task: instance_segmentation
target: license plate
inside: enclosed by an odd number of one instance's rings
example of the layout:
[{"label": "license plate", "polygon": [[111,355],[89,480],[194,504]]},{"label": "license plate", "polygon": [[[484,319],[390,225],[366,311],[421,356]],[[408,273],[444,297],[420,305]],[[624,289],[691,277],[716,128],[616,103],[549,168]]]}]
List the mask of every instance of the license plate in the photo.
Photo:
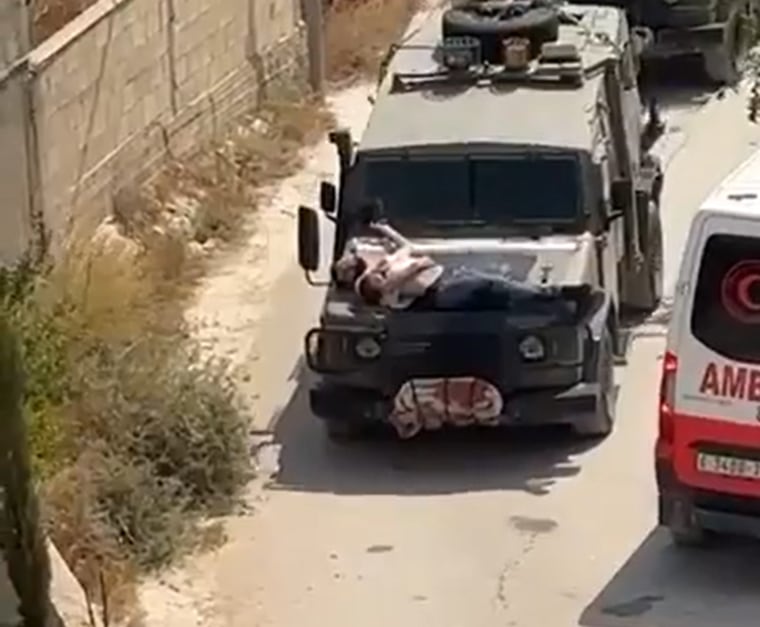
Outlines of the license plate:
[{"label": "license plate", "polygon": [[501,415],[503,408],[503,400],[499,391],[495,386],[487,381],[472,377],[455,377],[453,378],[435,378],[413,379],[403,384],[397,393],[394,404],[394,415],[399,416],[416,416],[424,422],[430,422],[433,427],[439,422],[457,424],[486,423],[491,422]]},{"label": "license plate", "polygon": [[749,459],[731,456],[702,453],[698,453],[697,458],[697,468],[700,472],[734,477],[760,480],[760,461]]}]

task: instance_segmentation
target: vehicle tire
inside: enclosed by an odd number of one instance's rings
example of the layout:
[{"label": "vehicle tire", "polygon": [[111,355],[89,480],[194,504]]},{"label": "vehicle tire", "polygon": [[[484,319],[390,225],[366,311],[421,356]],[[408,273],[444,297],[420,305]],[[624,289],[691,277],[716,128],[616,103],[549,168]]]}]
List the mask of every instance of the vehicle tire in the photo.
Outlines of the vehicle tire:
[{"label": "vehicle tire", "polygon": [[615,401],[614,360],[612,336],[610,328],[606,327],[600,340],[598,361],[597,366],[598,370],[597,379],[600,385],[600,397],[597,402],[596,408],[593,414],[573,423],[573,430],[579,436],[586,438],[603,438],[610,434],[614,426]]},{"label": "vehicle tire", "polygon": [[457,8],[449,9],[442,16],[442,29],[444,38],[455,37],[472,37],[480,42],[483,60],[498,64],[502,57],[502,41],[508,37],[520,36],[530,39],[532,54],[537,55],[543,43],[557,41],[559,32],[560,18],[558,10],[549,4],[540,0],[516,0],[509,2],[482,2],[466,4]]},{"label": "vehicle tire", "polygon": [[703,52],[703,65],[706,76],[711,81],[719,85],[735,86],[740,80],[750,47],[749,27],[752,16],[751,3],[742,3],[732,9],[726,21],[725,39],[722,45],[708,49]]},{"label": "vehicle tire", "polygon": [[663,287],[663,244],[661,223],[659,213],[654,206],[650,206],[647,233],[647,254],[637,271],[626,271],[626,305],[635,312],[650,313],[656,309],[661,302]]},{"label": "vehicle tire", "polygon": [[664,259],[662,229],[659,212],[650,213],[648,243],[650,248],[647,273],[649,288],[650,302],[648,308],[651,312],[658,307],[662,301],[663,289],[663,269]]},{"label": "vehicle tire", "polygon": [[345,420],[336,420],[324,420],[324,425],[326,434],[329,440],[335,443],[343,444],[361,440],[367,435],[367,427],[363,424]]},{"label": "vehicle tire", "polygon": [[695,526],[686,528],[680,527],[669,527],[669,530],[673,544],[679,547],[690,548],[704,547],[707,543],[708,537],[704,530]]}]

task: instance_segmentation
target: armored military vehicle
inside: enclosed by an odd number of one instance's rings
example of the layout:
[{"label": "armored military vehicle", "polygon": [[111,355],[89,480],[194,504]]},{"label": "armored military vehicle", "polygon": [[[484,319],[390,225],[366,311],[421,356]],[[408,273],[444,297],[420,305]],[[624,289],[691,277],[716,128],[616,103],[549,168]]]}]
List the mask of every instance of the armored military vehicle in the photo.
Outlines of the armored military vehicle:
[{"label": "armored military vehicle", "polygon": [[706,76],[715,83],[732,85],[740,79],[742,66],[754,41],[754,33],[757,21],[757,3],[753,0],[610,0],[610,4],[623,8],[627,11],[630,23],[635,27],[648,29],[651,35],[650,41],[642,52],[644,60],[656,62],[664,58],[689,54],[701,55]]},{"label": "armored military vehicle", "polygon": [[[422,305],[401,310],[366,304],[351,290],[329,280],[319,324],[305,336],[305,358],[313,374],[309,402],[332,438],[356,436],[371,426],[391,422],[402,437],[447,424],[567,424],[584,436],[604,436],[612,430],[614,418],[613,357],[622,350],[619,315],[625,306],[652,310],[660,298],[662,243],[658,200],[663,177],[657,162],[641,148],[642,108],[637,87],[634,45],[623,10],[604,6],[554,5],[515,1],[510,29],[469,28],[452,17],[451,9],[436,11],[409,30],[388,63],[365,132],[356,146],[347,131],[332,132],[340,164],[338,185],[322,182],[319,209],[299,207],[299,261],[313,285],[320,258],[320,215],[334,224],[333,261],[349,248],[370,250],[379,245],[367,222],[382,219],[404,235],[416,250],[425,253],[449,270],[463,269],[500,277],[515,290],[508,306],[440,310]],[[525,286],[541,294],[541,304],[517,296]]]}]

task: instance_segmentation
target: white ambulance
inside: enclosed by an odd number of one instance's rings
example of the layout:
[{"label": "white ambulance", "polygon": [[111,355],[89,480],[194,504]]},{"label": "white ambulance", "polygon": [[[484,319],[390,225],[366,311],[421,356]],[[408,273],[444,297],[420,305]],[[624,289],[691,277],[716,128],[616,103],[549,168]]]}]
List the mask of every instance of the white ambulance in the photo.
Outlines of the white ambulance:
[{"label": "white ambulance", "polygon": [[692,222],[676,286],[674,309],[668,333],[660,391],[659,430],[656,445],[656,470],[659,495],[659,522],[669,528],[677,544],[696,544],[720,533],[760,537],[760,150],[738,168],[706,199]]}]

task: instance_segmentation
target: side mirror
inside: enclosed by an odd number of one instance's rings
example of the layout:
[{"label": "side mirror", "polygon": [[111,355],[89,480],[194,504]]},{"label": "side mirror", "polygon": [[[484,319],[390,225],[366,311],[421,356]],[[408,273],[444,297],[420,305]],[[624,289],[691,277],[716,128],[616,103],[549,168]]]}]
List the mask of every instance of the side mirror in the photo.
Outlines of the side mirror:
[{"label": "side mirror", "polygon": [[337,205],[337,191],[335,185],[329,182],[323,181],[320,184],[320,207],[324,213],[330,215],[335,213]]},{"label": "side mirror", "polygon": [[317,270],[319,266],[320,256],[319,223],[318,214],[314,209],[304,206],[300,206],[298,210],[298,256],[300,266],[307,272],[312,272]]},{"label": "side mirror", "polygon": [[616,211],[624,211],[630,208],[633,201],[632,195],[633,191],[632,183],[627,180],[618,180],[612,182],[610,192],[611,205],[614,213]]}]

